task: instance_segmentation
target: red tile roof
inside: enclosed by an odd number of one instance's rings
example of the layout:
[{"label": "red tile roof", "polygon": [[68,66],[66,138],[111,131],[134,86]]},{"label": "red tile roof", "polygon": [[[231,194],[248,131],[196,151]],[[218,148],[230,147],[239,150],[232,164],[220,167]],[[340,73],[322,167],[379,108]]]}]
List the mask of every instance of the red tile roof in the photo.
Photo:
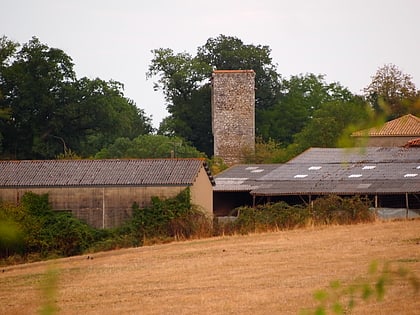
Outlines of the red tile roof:
[{"label": "red tile roof", "polygon": [[355,132],[351,135],[356,136],[420,136],[420,118],[417,117],[411,114],[409,114],[387,122],[381,126]]}]

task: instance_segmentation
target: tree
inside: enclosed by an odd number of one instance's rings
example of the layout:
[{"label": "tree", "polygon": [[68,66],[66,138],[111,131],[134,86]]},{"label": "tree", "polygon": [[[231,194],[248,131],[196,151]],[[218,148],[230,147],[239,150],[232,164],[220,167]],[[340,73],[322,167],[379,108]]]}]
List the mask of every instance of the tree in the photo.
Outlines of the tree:
[{"label": "tree", "polygon": [[[197,48],[197,55],[193,56],[187,53],[180,53],[176,54],[170,49],[158,49],[151,51],[154,55],[147,74],[148,78],[159,76],[159,80],[155,84],[155,89],[160,89],[164,92],[170,117],[164,121],[160,129],[160,133],[177,135],[192,143],[196,148],[210,156],[213,154],[211,126],[211,92],[209,80],[214,69],[253,69],[256,73],[256,103],[257,109],[263,109],[271,107],[277,98],[278,84],[278,76],[272,63],[268,46],[245,45],[242,41],[234,37],[221,35],[216,38],[211,38],[201,47]],[[257,118],[260,112],[257,110]]]},{"label": "tree", "polygon": [[142,135],[132,140],[125,138],[119,138],[115,140],[115,142],[98,152],[95,157],[100,159],[109,158],[181,158],[202,157],[204,155],[189,145],[182,139],[178,137],[171,137],[160,135]]},{"label": "tree", "polygon": [[293,136],[301,131],[312,120],[315,111],[322,107],[323,104],[330,102],[346,102],[351,101],[354,97],[348,89],[343,87],[338,83],[326,83],[323,75],[307,74],[303,75],[292,76],[289,80],[285,79],[282,81],[281,94],[276,104],[261,114],[261,120],[258,125],[258,132],[264,140],[272,139],[284,146],[290,145],[293,141]]},{"label": "tree", "polygon": [[92,80],[85,78],[77,79],[73,67],[72,59],[60,49],[47,47],[34,37],[19,50],[19,46],[3,37],[0,41],[0,134],[2,148],[0,152],[3,157],[18,159],[36,159],[53,158],[60,154],[66,154],[66,150],[70,149],[79,156],[86,157],[93,155],[103,147],[113,142],[116,138],[124,136],[132,138],[152,131],[150,120],[133,102],[123,96],[123,85],[115,81],[106,82],[99,79]]},{"label": "tree", "polygon": [[92,156],[105,147],[113,143],[117,138],[124,137],[131,139],[143,134],[149,134],[152,130],[150,118],[146,117],[143,110],[137,108],[133,102],[123,96],[123,86],[120,82],[112,81],[106,82],[98,78],[94,80],[83,78],[74,83],[75,102],[71,103],[67,111],[67,127],[63,136],[68,142],[71,149],[83,156]]},{"label": "tree", "polygon": [[203,62],[211,66],[213,70],[254,70],[256,75],[255,80],[256,93],[255,98],[257,112],[269,108],[274,105],[277,99],[280,85],[280,77],[277,72],[276,67],[273,63],[271,56],[271,50],[268,45],[263,45],[244,44],[243,41],[235,37],[221,35],[216,38],[209,38],[204,46],[198,47],[197,58]]},{"label": "tree", "polygon": [[416,100],[420,95],[415,86],[410,75],[403,73],[395,64],[386,64],[378,69],[374,76],[372,76],[372,81],[364,90],[365,96],[377,113],[385,113],[386,118],[392,119],[408,113],[420,113],[420,108],[416,109],[414,105]]},{"label": "tree", "polygon": [[3,144],[11,155],[18,158],[39,157],[40,150],[50,151],[47,147],[40,148],[43,138],[54,129],[62,128],[56,114],[56,108],[63,105],[60,101],[62,97],[61,93],[69,83],[76,79],[72,67],[72,59],[59,49],[49,48],[41,43],[37,38],[33,38],[27,44],[23,45],[21,50],[15,53],[10,59],[14,59],[7,65],[2,64],[1,73],[1,88],[3,97],[0,108],[10,110],[11,114],[7,124],[3,125],[2,133],[4,138]]},{"label": "tree", "polygon": [[364,101],[359,98],[349,102],[343,102],[335,101],[322,104],[320,108],[313,113],[313,117],[309,122],[302,130],[294,136],[295,150],[299,153],[310,147],[335,147],[339,145],[340,140],[345,143],[343,136],[348,140],[351,132],[359,129],[369,123],[370,116],[369,109]]}]

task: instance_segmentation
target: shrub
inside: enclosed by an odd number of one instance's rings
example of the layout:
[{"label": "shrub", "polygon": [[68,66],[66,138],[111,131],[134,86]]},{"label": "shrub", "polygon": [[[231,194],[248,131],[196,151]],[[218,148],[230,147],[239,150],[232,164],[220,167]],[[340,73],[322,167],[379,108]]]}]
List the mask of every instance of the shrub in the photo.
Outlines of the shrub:
[{"label": "shrub", "polygon": [[[37,195],[30,192],[23,195],[21,205],[17,206],[0,203],[0,254],[2,258],[16,254],[24,256],[28,261],[38,256],[37,260],[48,257],[67,256],[80,254],[94,242],[98,238],[95,230],[85,223],[75,218],[69,213],[59,212],[53,211],[48,199],[48,195]],[[14,233],[13,243],[11,240],[11,233]],[[8,226],[7,230],[1,228],[1,226]]]},{"label": "shrub", "polygon": [[284,202],[280,202],[276,203],[272,203],[255,207],[242,207],[235,209],[238,213],[238,218],[231,223],[229,229],[241,234],[253,232],[274,230],[281,229],[289,229],[299,227],[306,225],[310,218],[310,213],[307,207],[301,206],[291,206]]},{"label": "shrub", "polygon": [[305,226],[311,222],[315,224],[351,224],[363,222],[372,222],[375,218],[374,213],[369,210],[369,200],[361,198],[357,196],[353,197],[343,198],[333,195],[316,199],[311,206],[305,205],[299,205],[291,206],[284,202],[272,203],[250,207],[245,206],[237,208],[232,211],[239,213],[235,221],[224,223],[219,223],[216,225],[218,233],[223,234],[228,234],[237,233],[244,234],[262,231],[291,229]]},{"label": "shrub", "polygon": [[190,199],[190,192],[188,188],[183,191],[173,198],[161,199],[157,197],[153,197],[151,206],[144,208],[139,208],[138,204],[133,204],[133,214],[132,219],[126,224],[128,228],[134,236],[134,237],[142,242],[146,239],[172,238],[181,238],[185,239],[200,236],[211,236],[211,223],[210,219],[206,217],[204,213],[191,204]]},{"label": "shrub", "polygon": [[330,195],[325,197],[319,198],[314,201],[312,207],[313,219],[315,224],[351,224],[365,222],[370,222],[375,219],[375,215],[369,210],[370,200],[362,198],[358,196],[346,197],[343,198],[336,195]]}]

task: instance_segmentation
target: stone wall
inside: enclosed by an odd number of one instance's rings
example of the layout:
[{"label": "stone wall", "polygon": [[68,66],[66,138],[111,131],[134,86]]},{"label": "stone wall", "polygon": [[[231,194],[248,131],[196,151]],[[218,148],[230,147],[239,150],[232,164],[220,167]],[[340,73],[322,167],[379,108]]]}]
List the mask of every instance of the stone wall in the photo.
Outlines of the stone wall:
[{"label": "stone wall", "polygon": [[252,154],[255,150],[255,72],[252,70],[215,70],[212,76],[212,129],[214,140],[214,156],[222,158],[227,165],[234,165],[242,162],[245,154]]}]

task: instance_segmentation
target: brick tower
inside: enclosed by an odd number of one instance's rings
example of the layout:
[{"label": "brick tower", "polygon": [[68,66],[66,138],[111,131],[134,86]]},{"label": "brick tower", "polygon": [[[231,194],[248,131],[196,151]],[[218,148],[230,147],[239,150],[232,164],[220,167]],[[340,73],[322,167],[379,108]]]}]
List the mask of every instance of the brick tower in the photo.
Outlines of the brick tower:
[{"label": "brick tower", "polygon": [[245,154],[253,153],[255,150],[255,72],[252,70],[214,70],[212,77],[212,129],[214,140],[214,156],[222,158],[227,165],[234,165],[242,162]]}]

